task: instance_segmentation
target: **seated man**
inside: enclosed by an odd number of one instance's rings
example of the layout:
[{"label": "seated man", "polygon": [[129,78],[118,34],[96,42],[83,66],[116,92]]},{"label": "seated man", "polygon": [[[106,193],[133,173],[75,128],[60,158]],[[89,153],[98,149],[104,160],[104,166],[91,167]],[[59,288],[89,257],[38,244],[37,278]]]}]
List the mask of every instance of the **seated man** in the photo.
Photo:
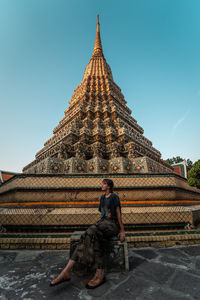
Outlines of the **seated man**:
[{"label": "seated man", "polygon": [[99,210],[101,213],[101,219],[95,224],[89,227],[81,237],[79,242],[71,256],[67,264],[63,270],[58,277],[53,280],[50,284],[50,286],[54,286],[65,281],[70,280],[71,271],[74,264],[77,262],[79,262],[90,266],[95,263],[96,271],[94,276],[85,287],[89,289],[93,289],[99,286],[105,282],[105,278],[103,262],[103,256],[104,250],[102,246],[102,241],[108,240],[114,236],[119,235],[121,243],[125,240],[125,234],[121,216],[121,209],[119,197],[113,191],[114,184],[112,180],[108,179],[104,179],[102,183],[102,190],[104,193],[101,197],[100,201]]}]

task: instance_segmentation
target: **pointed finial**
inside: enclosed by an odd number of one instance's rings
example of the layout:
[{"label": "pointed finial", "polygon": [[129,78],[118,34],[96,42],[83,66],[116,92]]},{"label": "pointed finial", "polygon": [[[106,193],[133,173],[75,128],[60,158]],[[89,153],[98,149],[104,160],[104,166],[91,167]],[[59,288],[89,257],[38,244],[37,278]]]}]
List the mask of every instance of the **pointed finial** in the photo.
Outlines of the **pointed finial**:
[{"label": "pointed finial", "polygon": [[97,29],[99,32],[99,15],[97,15]]},{"label": "pointed finial", "polygon": [[100,15],[97,15],[97,19],[96,32],[96,36],[94,48],[93,52],[93,56],[97,55],[100,56],[98,55],[103,55],[102,45],[101,44],[100,31],[99,16]]}]

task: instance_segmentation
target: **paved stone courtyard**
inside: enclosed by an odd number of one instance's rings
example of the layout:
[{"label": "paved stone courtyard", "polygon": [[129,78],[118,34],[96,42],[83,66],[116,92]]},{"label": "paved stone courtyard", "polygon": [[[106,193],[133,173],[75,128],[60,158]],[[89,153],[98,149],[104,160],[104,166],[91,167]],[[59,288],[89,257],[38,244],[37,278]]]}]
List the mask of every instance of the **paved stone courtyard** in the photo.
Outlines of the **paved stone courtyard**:
[{"label": "paved stone courtyard", "polygon": [[26,300],[39,299],[89,299],[113,299],[160,300],[173,300],[200,299],[200,245],[192,246],[177,246],[169,248],[133,248],[129,249],[130,272],[126,273],[111,273],[107,274],[107,282],[100,287],[94,290],[89,290],[85,289],[85,285],[90,278],[73,275],[71,282],[67,282],[52,288],[49,287],[49,283],[59,272],[65,264],[69,255],[69,251],[29,251],[31,250],[8,251],[4,250],[0,251],[0,299],[9,300],[21,299]]}]

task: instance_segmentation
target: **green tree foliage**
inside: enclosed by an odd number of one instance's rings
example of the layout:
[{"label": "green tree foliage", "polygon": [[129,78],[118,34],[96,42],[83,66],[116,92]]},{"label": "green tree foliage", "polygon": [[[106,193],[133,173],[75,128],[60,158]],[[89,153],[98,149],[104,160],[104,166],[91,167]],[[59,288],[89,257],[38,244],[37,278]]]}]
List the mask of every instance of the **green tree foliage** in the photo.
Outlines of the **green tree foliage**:
[{"label": "green tree foliage", "polygon": [[198,161],[194,163],[191,169],[188,173],[188,184],[192,186],[194,186],[198,188],[200,188],[200,160],[198,160]]},{"label": "green tree foliage", "polygon": [[191,169],[193,165],[193,162],[189,159],[186,160],[186,161],[188,168],[188,170],[192,170]]},{"label": "green tree foliage", "polygon": [[170,158],[165,161],[167,162],[171,165],[177,163],[182,162],[184,159],[179,156],[171,158]]},{"label": "green tree foliage", "polygon": [[[179,156],[171,158],[169,158],[165,161],[171,165],[178,163],[183,161],[184,159]],[[189,159],[186,160],[186,161],[188,168],[189,171],[192,167],[193,166],[193,162]]]}]

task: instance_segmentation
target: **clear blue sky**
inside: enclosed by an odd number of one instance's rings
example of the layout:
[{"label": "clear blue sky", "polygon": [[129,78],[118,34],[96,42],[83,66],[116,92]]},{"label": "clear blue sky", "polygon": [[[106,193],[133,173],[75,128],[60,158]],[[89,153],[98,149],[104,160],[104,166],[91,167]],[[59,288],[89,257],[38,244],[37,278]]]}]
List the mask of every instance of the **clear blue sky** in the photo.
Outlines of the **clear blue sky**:
[{"label": "clear blue sky", "polygon": [[21,172],[22,168],[34,159],[36,152],[42,148],[45,141],[52,136],[53,130],[64,115],[64,110],[68,107],[70,99],[76,86],[81,82],[84,70],[92,54],[95,37],[96,23],[96,15],[100,13],[101,36],[105,58],[111,67],[115,81],[121,88],[133,116],[144,129],[144,135],[152,141],[154,147],[161,151],[163,159],[179,155],[185,158],[189,158],[193,161],[200,159],[200,17],[200,0],[125,0],[121,1],[67,0],[0,0],[0,119],[1,123],[0,138],[0,169]]}]

